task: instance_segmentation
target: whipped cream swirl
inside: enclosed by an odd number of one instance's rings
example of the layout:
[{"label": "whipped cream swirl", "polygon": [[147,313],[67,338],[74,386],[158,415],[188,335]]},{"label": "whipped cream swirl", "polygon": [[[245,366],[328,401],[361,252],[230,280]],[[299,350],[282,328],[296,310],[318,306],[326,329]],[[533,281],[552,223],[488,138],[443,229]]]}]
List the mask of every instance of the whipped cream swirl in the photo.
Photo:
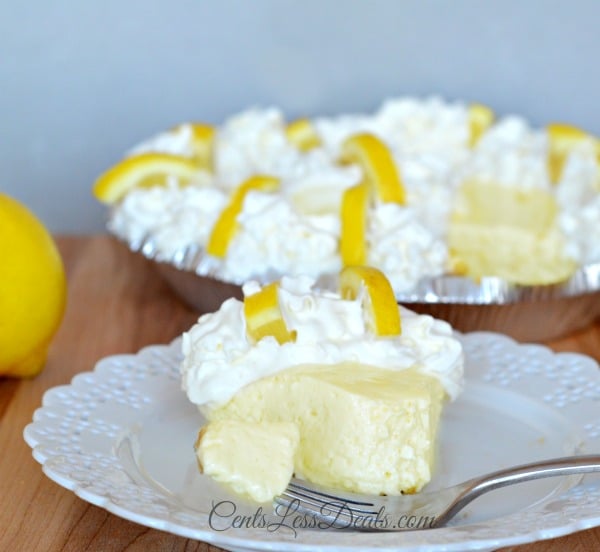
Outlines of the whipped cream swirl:
[{"label": "whipped cream swirl", "polygon": [[[461,343],[454,338],[449,324],[426,315],[419,315],[400,306],[403,332],[398,337],[378,337],[367,331],[361,298],[346,300],[331,292],[317,292],[312,289],[313,280],[306,278],[284,278],[280,281],[279,296],[280,306],[288,328],[297,332],[297,340],[280,345],[273,337],[266,337],[255,343],[247,338],[242,302],[235,299],[228,299],[217,312],[203,315],[189,332],[184,333],[182,345],[184,357],[181,367],[182,385],[192,403],[209,408],[224,404],[246,385],[295,366],[322,364],[331,365],[347,362],[354,362],[392,370],[403,370],[411,367],[437,378],[451,398],[456,398],[462,388],[463,366],[463,355]],[[251,282],[244,286],[244,294],[252,294],[259,290],[258,284]]]}]

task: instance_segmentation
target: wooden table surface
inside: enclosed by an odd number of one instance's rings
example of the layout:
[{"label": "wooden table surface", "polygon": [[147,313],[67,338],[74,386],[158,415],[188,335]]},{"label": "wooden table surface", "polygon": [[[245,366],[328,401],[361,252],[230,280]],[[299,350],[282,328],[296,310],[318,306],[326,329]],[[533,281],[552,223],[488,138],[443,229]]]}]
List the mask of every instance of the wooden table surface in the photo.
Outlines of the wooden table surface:
[{"label": "wooden table surface", "polygon": [[[147,261],[130,253],[125,247],[105,236],[86,237],[58,237],[57,241],[65,263],[69,286],[68,308],[62,325],[53,342],[45,370],[33,380],[0,379],[0,539],[0,551],[152,551],[156,550],[214,552],[221,549],[209,545],[156,530],[122,519],[84,501],[46,477],[22,437],[23,428],[31,421],[34,410],[40,406],[43,393],[51,387],[68,383],[75,374],[90,370],[98,359],[116,353],[132,353],[149,344],[166,343],[190,327],[198,316],[178,301]],[[556,539],[518,546],[510,549],[531,552],[600,550],[600,527]],[[554,350],[582,352],[600,360],[600,322],[585,331],[549,344]]]}]

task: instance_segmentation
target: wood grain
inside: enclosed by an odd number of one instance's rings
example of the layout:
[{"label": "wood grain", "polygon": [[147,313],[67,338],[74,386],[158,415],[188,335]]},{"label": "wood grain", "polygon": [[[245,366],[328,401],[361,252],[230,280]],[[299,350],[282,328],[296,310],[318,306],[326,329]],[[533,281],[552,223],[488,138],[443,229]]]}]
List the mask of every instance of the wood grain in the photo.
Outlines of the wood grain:
[{"label": "wood grain", "polygon": [[[69,284],[68,305],[64,321],[52,344],[45,370],[36,378],[29,380],[0,379],[0,496],[3,504],[0,510],[0,551],[129,551],[218,552],[219,548],[145,527],[113,515],[80,499],[73,493],[57,485],[45,476],[22,437],[23,428],[29,423],[46,390],[54,386],[68,383],[75,374],[91,370],[98,359],[114,353],[132,353],[149,344],[167,343],[195,322],[197,315],[178,300],[149,263],[106,236],[58,237],[57,242],[64,260]],[[568,550],[600,550],[600,527],[556,539],[510,548],[520,552],[546,552]],[[591,328],[549,344],[556,351],[580,351],[600,361],[600,322]]]}]

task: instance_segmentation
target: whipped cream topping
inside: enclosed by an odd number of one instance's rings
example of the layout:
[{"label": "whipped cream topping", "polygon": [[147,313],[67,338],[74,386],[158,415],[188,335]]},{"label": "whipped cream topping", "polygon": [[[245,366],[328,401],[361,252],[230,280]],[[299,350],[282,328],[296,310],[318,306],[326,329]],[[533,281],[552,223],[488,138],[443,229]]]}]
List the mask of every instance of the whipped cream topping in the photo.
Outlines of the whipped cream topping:
[{"label": "whipped cream topping", "polygon": [[[183,335],[182,347],[184,358],[181,367],[183,389],[194,404],[211,408],[225,403],[238,391],[248,384],[295,366],[321,364],[331,365],[346,362],[355,362],[392,370],[402,370],[412,367],[439,379],[449,396],[454,399],[461,390],[463,373],[463,354],[461,344],[454,338],[449,324],[426,315],[419,315],[400,306],[403,332],[397,337],[376,337],[367,330],[361,299],[344,301],[336,293],[312,291],[313,280],[306,278],[285,278],[281,280],[279,291],[280,307],[288,328],[297,332],[296,341],[279,345],[275,338],[267,337],[253,344],[247,337],[242,302],[232,298],[223,303],[219,311],[201,316],[196,325]],[[254,293],[260,289],[258,283],[250,282],[243,287],[246,295]]]},{"label": "whipped cream topping", "polygon": [[132,243],[142,243],[149,235],[153,241],[161,256],[171,258],[191,244],[207,242],[212,227],[227,201],[227,194],[216,187],[191,185],[181,189],[175,182],[168,186],[133,190],[124,199],[109,221],[109,229],[118,235],[125,237]]},{"label": "whipped cream topping", "polygon": [[551,186],[547,169],[547,158],[548,140],[545,132],[533,130],[526,121],[519,117],[509,116],[499,121],[494,125],[482,136],[465,168],[461,178],[491,182],[523,189],[540,188],[550,190]]},{"label": "whipped cream topping", "polygon": [[[600,242],[595,222],[600,218],[600,177],[594,147],[584,143],[567,158],[560,183],[551,184],[547,168],[549,140],[546,131],[532,128],[524,119],[514,116],[503,117],[484,133],[474,149],[469,148],[469,120],[467,104],[434,98],[400,98],[387,100],[374,113],[313,118],[312,122],[323,146],[302,153],[286,139],[286,121],[279,108],[250,109],[231,117],[216,129],[214,175],[199,171],[198,181],[185,188],[133,190],[114,210],[109,229],[132,244],[151,237],[160,259],[168,260],[191,248],[202,252],[213,225],[232,192],[244,180],[252,174],[268,174],[281,178],[281,190],[277,195],[249,193],[239,216],[239,229],[224,260],[204,255],[196,271],[239,284],[251,278],[267,281],[284,274],[315,276],[337,271],[340,265],[338,246],[340,229],[339,208],[344,191],[361,180],[361,170],[356,165],[342,166],[337,162],[343,140],[358,132],[373,132],[389,146],[407,192],[407,206],[374,205],[368,216],[369,262],[385,271],[396,292],[408,291],[420,278],[445,273],[448,263],[447,238],[449,223],[459,186],[468,179],[487,181],[520,189],[542,188],[554,194],[560,208],[557,226],[565,237],[566,254],[580,264],[600,261]],[[193,136],[189,125],[183,125],[158,135],[136,147],[128,154],[155,151],[191,156]]]},{"label": "whipped cream topping", "polygon": [[302,169],[302,155],[286,138],[284,117],[278,109],[270,108],[264,110],[250,109],[228,119],[218,130],[215,146],[214,161],[215,172],[223,182],[228,182],[233,186],[255,174],[267,174],[279,177],[283,177]]},{"label": "whipped cream topping", "polygon": [[345,115],[327,118],[316,118],[313,123],[326,149],[333,159],[338,157],[343,141],[353,134],[367,132],[377,135],[390,147],[396,156],[408,158],[418,155],[433,155],[449,160],[459,157],[468,145],[469,133],[467,106],[460,103],[447,103],[436,97],[420,100],[413,98],[388,99],[373,115]]},{"label": "whipped cream topping", "polygon": [[415,287],[424,274],[435,276],[443,274],[446,270],[448,262],[448,249],[444,241],[438,238],[419,221],[419,214],[416,210],[393,203],[377,204],[369,215],[368,241],[370,245],[368,252],[368,264],[377,267],[385,273],[396,293],[409,291]]},{"label": "whipped cream topping", "polygon": [[152,152],[157,152],[188,157],[192,156],[193,152],[193,136],[192,127],[188,124],[183,124],[173,129],[159,133],[142,142],[127,152],[128,157],[129,156]]},{"label": "whipped cream topping", "polygon": [[600,165],[596,160],[593,145],[589,143],[581,143],[570,155],[563,169],[562,177],[556,188],[556,197],[561,209],[559,216],[559,225],[567,240],[567,253],[580,264],[587,264],[600,262],[600,240],[598,234],[600,215]]},{"label": "whipped cream topping", "polygon": [[249,194],[244,203],[244,209],[238,219],[241,229],[234,237],[219,269],[219,273],[223,279],[242,283],[248,279],[263,275],[265,265],[272,271],[271,277],[283,274],[303,274],[311,276],[338,271],[341,265],[338,252],[339,219],[335,215],[300,215],[281,195],[254,192]]},{"label": "whipped cream topping", "polygon": [[600,240],[598,237],[598,227],[600,219],[600,192],[589,204],[583,205],[579,210],[570,210],[565,212],[560,215],[560,227],[567,240],[566,250],[568,255],[582,265],[596,263],[600,263]]}]

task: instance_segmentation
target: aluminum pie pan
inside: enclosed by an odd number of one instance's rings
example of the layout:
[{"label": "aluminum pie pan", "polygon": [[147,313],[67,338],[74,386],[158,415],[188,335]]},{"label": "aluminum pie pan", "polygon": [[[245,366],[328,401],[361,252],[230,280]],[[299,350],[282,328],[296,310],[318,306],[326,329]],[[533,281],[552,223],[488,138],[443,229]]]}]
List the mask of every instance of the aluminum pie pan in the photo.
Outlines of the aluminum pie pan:
[{"label": "aluminum pie pan", "polygon": [[[539,342],[554,340],[587,327],[600,317],[600,262],[581,266],[568,280],[557,284],[528,286],[516,285],[497,277],[485,277],[477,281],[464,276],[448,275],[423,278],[411,292],[396,294],[397,301],[415,311],[446,320],[456,329],[463,332],[480,331],[493,331],[506,334],[518,340]],[[126,244],[132,252],[140,254],[152,262],[159,273],[176,294],[188,305],[200,313],[212,312],[218,309],[223,301],[231,297],[242,298],[241,281],[225,281],[220,274],[218,261],[206,255],[199,245],[190,245],[168,256],[160,251],[153,236],[147,235],[140,239],[126,239],[111,232],[118,239]],[[316,283],[322,287],[335,290],[337,275],[322,275]],[[254,275],[250,277],[264,284],[282,276],[272,271]]]}]

